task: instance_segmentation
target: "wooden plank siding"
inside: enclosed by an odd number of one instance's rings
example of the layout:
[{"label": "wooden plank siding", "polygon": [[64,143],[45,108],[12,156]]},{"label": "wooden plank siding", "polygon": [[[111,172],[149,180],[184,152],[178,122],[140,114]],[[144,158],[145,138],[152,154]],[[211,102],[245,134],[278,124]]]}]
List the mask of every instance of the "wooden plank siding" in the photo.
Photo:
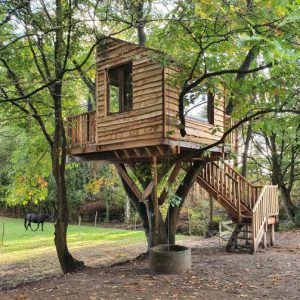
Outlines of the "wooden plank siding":
[{"label": "wooden plank siding", "polygon": [[[132,144],[135,140],[139,145],[147,146],[147,140],[157,140],[165,143],[169,138],[173,142],[190,142],[200,144],[210,144],[218,140],[221,136],[224,130],[223,99],[215,99],[219,106],[214,108],[214,126],[207,123],[198,121],[190,118],[186,118],[186,130],[187,134],[185,137],[181,137],[179,129],[179,119],[178,115],[179,111],[178,101],[180,89],[175,87],[171,82],[173,74],[177,72],[175,66],[171,66],[163,68],[154,58],[158,54],[154,50],[116,39],[112,39],[103,47],[98,47],[96,57],[97,64],[96,71],[97,100],[96,117],[96,144],[102,148],[108,149],[110,144],[116,150],[118,145],[123,145],[128,142]],[[133,103],[133,110],[114,114],[108,114],[107,109],[107,69],[126,63],[132,61]],[[215,127],[219,127],[214,134],[212,132]]]},{"label": "wooden plank siding", "polygon": [[[192,118],[186,117],[186,136],[183,138],[180,133],[179,107],[178,102],[180,91],[180,89],[173,86],[172,79],[176,71],[173,69],[167,67],[164,72],[165,82],[164,94],[165,102],[165,120],[166,124],[165,129],[164,136],[172,140],[190,142],[202,144],[211,144],[219,140],[222,135],[224,131],[224,99],[215,95],[214,121],[214,125],[204,122],[196,120]],[[213,134],[214,128],[216,132]]]},{"label": "wooden plank siding", "polygon": [[[152,61],[151,56],[153,52],[152,50],[132,44],[116,40],[113,40],[106,45],[105,49],[98,48],[97,51],[97,139],[96,144],[102,146],[112,144],[134,141],[144,141],[147,147],[147,140],[158,138],[162,139],[163,135],[163,119],[162,96],[162,75],[163,69],[159,64]],[[106,73],[107,69],[131,61],[132,63],[133,101],[133,110],[112,115],[107,113],[107,88]]]}]

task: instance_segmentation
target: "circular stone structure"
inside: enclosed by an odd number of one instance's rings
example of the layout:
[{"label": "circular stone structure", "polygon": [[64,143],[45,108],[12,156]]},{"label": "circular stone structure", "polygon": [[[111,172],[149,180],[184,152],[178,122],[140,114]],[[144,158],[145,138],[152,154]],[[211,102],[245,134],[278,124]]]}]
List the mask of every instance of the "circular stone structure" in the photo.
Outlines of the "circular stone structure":
[{"label": "circular stone structure", "polygon": [[161,244],[150,248],[150,264],[152,269],[155,273],[166,274],[173,274],[185,272],[189,271],[191,268],[191,249],[184,246],[179,245],[175,245]]}]

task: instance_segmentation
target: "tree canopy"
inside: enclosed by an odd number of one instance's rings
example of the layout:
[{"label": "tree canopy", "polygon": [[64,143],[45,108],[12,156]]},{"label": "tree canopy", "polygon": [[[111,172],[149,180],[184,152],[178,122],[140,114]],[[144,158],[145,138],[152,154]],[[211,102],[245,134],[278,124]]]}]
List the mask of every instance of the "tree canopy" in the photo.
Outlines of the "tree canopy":
[{"label": "tree canopy", "polygon": [[[2,169],[0,179],[1,184],[0,193],[8,204],[35,204],[48,198],[54,199],[57,215],[55,241],[60,262],[65,273],[82,266],[68,251],[66,237],[68,218],[68,198],[81,199],[96,182],[107,187],[120,184],[100,176],[96,179],[85,168],[76,171],[85,173],[84,180],[75,186],[66,185],[66,165],[67,143],[65,125],[65,117],[87,110],[88,99],[95,101],[95,49],[100,42],[111,36],[116,37],[154,48],[168,54],[159,58],[161,64],[167,64],[170,59],[177,62],[181,70],[174,83],[181,87],[179,102],[181,127],[181,134],[185,135],[184,99],[187,94],[197,90],[226,91],[226,112],[235,118],[237,124],[226,133],[218,143],[223,143],[226,136],[234,129],[251,124],[249,135],[258,152],[252,156],[245,152],[245,157],[255,162],[257,168],[268,170],[265,179],[279,185],[289,207],[289,214],[295,217],[296,205],[289,199],[292,189],[299,186],[299,126],[300,122],[299,79],[299,48],[300,2],[275,0],[265,1],[248,0],[236,1],[203,0],[175,1],[126,0],[118,1],[39,0],[35,1],[0,1],[0,138],[3,145],[0,162]],[[180,210],[187,192],[180,186],[176,191],[178,205],[170,207],[169,213]],[[199,166],[190,171],[190,176],[195,176]],[[201,149],[200,154],[214,145],[210,145]],[[102,193],[106,196],[112,191],[103,189]],[[116,171],[104,169],[111,176]]]}]

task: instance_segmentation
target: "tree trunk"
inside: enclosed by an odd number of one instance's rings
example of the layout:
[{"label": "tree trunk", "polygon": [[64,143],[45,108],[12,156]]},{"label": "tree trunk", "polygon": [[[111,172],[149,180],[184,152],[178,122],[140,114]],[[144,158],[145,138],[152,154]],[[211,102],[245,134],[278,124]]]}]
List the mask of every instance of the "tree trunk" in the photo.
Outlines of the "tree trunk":
[{"label": "tree trunk", "polygon": [[159,210],[158,219],[158,225],[157,230],[155,229],[154,222],[154,208],[153,204],[152,199],[150,199],[145,202],[146,206],[148,219],[149,229],[147,232],[145,232],[147,238],[148,244],[148,249],[154,246],[161,244],[166,244],[168,241],[164,220]]},{"label": "tree trunk", "polygon": [[168,243],[171,244],[175,244],[175,237],[176,233],[177,221],[179,214],[181,208],[184,203],[185,200],[199,173],[203,165],[199,162],[195,162],[193,166],[189,169],[184,178],[182,182],[176,192],[176,195],[180,197],[181,199],[179,206],[170,206],[168,212],[166,219],[166,223],[168,239]]},{"label": "tree trunk", "polygon": [[106,209],[105,222],[105,223],[109,223],[110,219],[110,204],[108,198],[106,197],[105,205]]},{"label": "tree trunk", "polygon": [[276,140],[276,132],[271,132],[273,133],[269,137],[265,136],[266,143],[269,148],[271,152],[272,170],[272,184],[274,185],[278,185],[280,191],[282,196],[284,206],[287,214],[292,221],[295,222],[295,213],[297,208],[292,201],[291,196],[291,189],[287,188],[284,182],[284,176],[282,175],[281,168],[281,163],[277,149]]},{"label": "tree trunk", "polygon": [[65,274],[76,270],[84,266],[83,262],[77,260],[73,258],[68,249],[67,242],[68,212],[68,206],[66,194],[65,172],[66,154],[66,139],[62,114],[62,89],[64,61],[63,36],[63,6],[61,0],[56,0],[56,27],[54,49],[55,73],[55,77],[57,81],[50,90],[53,99],[54,113],[54,124],[55,128],[53,142],[51,146],[52,172],[55,179],[57,196],[58,210],[57,220],[55,224],[55,237],[54,239],[57,253],[62,270]]},{"label": "tree trunk", "polygon": [[281,193],[283,201],[284,206],[287,213],[290,219],[294,222],[295,220],[295,213],[297,208],[292,201],[291,196],[291,191],[284,186],[286,185],[280,184],[279,185],[279,189]]},{"label": "tree trunk", "polygon": [[[180,205],[178,207],[174,207],[170,206],[166,220],[164,221],[160,211],[159,210],[158,217],[158,227],[156,231],[154,224],[154,209],[153,202],[151,197],[147,200],[143,202],[139,202],[139,200],[134,194],[131,190],[127,183],[121,178],[125,191],[129,198],[131,203],[134,207],[138,213],[142,221],[142,223],[147,240],[148,245],[148,249],[156,245],[163,244],[171,243],[175,244],[175,239],[177,220],[179,212],[189,192],[199,173],[202,166],[201,164],[197,162],[190,169],[187,173],[183,181],[177,190],[176,195],[180,197],[181,199]],[[148,184],[144,183],[146,186]]]},{"label": "tree trunk", "polygon": [[57,196],[58,208],[58,212],[57,219],[55,225],[55,236],[54,240],[58,257],[63,273],[68,273],[76,270],[84,266],[83,262],[77,260],[73,258],[68,249],[67,242],[68,213],[68,208],[66,196],[66,187],[65,183],[64,170],[58,162],[58,157],[53,157],[52,161],[53,167],[53,174],[56,182]]},{"label": "tree trunk", "polygon": [[137,25],[138,41],[140,46],[145,46],[146,42],[145,22],[144,19],[145,18],[144,13],[144,1],[139,1],[137,7],[136,5],[137,23],[138,23]]},{"label": "tree trunk", "polygon": [[244,149],[242,157],[242,170],[241,175],[246,178],[247,174],[247,164],[249,148],[251,139],[252,129],[252,125],[253,124],[249,123],[247,129],[246,137],[244,145]]},{"label": "tree trunk", "polygon": [[141,22],[138,26],[137,28],[138,32],[138,37],[139,45],[141,46],[145,46],[146,42],[146,35],[144,27],[144,24]]},{"label": "tree trunk", "polygon": [[139,200],[134,194],[131,190],[127,183],[121,178],[122,183],[126,193],[131,203],[137,212],[142,222],[142,224],[145,234],[147,241],[148,249],[155,245],[167,243],[167,237],[164,224],[163,219],[159,212],[159,218],[158,229],[156,233],[153,225],[154,224],[153,205],[150,200],[143,202],[139,202]]}]

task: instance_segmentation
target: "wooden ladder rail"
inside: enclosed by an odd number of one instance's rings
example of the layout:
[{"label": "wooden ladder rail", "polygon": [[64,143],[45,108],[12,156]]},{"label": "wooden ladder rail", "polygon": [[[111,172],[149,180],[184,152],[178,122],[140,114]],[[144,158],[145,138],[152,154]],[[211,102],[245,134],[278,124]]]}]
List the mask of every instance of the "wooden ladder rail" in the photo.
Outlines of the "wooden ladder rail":
[{"label": "wooden ladder rail", "polygon": [[252,237],[253,241],[253,250],[255,253],[260,243],[262,238],[267,232],[268,220],[269,217],[278,215],[279,211],[278,195],[278,191],[277,186],[264,186],[257,200],[255,205],[252,210],[253,215],[252,222],[252,229],[253,233]]}]

